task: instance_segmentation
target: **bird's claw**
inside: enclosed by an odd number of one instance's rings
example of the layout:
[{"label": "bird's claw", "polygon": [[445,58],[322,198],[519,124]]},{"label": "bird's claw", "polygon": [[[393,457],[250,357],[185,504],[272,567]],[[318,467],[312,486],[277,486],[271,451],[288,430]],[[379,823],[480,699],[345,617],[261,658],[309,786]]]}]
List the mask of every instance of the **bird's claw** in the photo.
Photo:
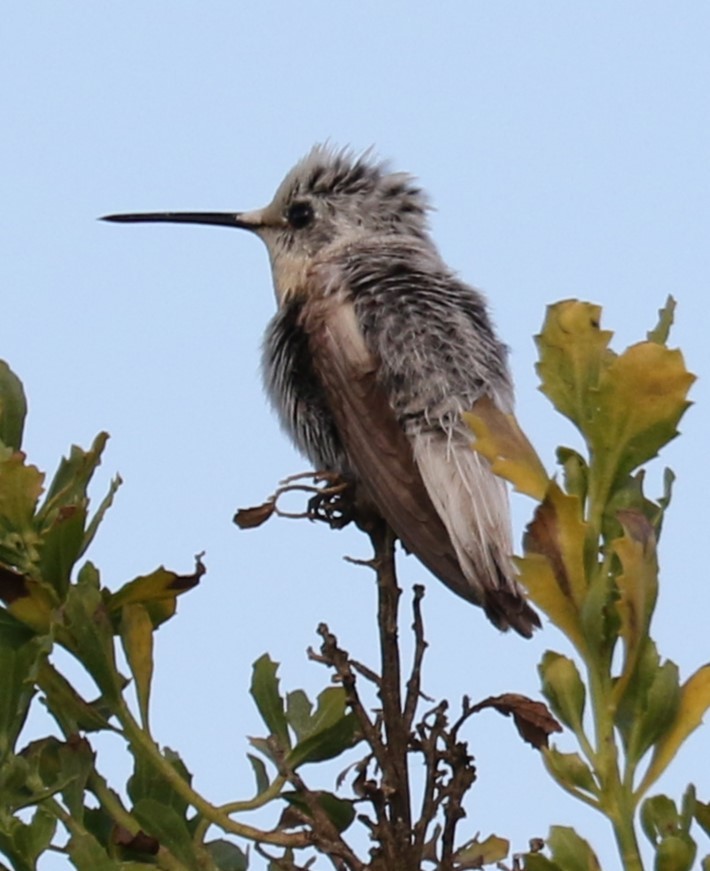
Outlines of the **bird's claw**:
[{"label": "bird's claw", "polygon": [[354,505],[351,486],[340,478],[329,474],[327,476],[318,474],[318,480],[327,480],[331,482],[308,500],[307,509],[307,515],[311,520],[324,522],[334,529],[342,529],[354,520]]}]

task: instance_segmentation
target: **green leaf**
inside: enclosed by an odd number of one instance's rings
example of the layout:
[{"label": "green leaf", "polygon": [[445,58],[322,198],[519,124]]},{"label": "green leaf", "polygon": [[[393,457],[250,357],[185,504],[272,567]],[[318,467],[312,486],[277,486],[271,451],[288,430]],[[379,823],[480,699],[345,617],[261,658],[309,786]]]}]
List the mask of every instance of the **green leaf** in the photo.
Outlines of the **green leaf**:
[{"label": "green leaf", "polygon": [[582,838],[570,827],[558,826],[551,826],[547,842],[552,853],[553,859],[558,866],[566,871],[601,871],[601,867],[597,858],[587,841]]},{"label": "green leaf", "polygon": [[337,723],[311,736],[298,744],[288,755],[288,763],[294,769],[306,763],[319,762],[336,757],[357,743],[361,738],[358,732],[356,719],[354,715],[348,714]]},{"label": "green leaf", "polygon": [[577,753],[562,753],[553,748],[543,750],[545,765],[556,780],[565,787],[580,789],[595,797],[599,797],[599,791],[592,773],[589,767]]},{"label": "green leaf", "polygon": [[22,383],[5,361],[0,361],[0,441],[9,448],[15,451],[19,451],[21,447],[25,417],[27,412],[27,403]]},{"label": "green leaf", "polygon": [[62,792],[63,798],[72,817],[77,823],[81,823],[84,807],[84,793],[87,781],[94,765],[94,754],[86,739],[73,735],[65,742],[51,736],[30,743],[21,753],[29,766],[27,783],[34,793],[41,792],[48,794]]},{"label": "green leaf", "polygon": [[694,813],[694,817],[696,821],[704,831],[706,835],[710,836],[710,803],[703,803],[696,800]]},{"label": "green leaf", "polygon": [[[51,842],[56,828],[56,822],[53,816],[41,807],[37,807],[30,822],[26,823],[19,819],[5,814],[0,815],[0,852],[10,859],[15,871],[36,871],[38,858],[44,853]],[[0,862],[0,868],[6,868]]]},{"label": "green leaf", "polygon": [[661,665],[654,642],[646,638],[633,675],[625,686],[616,685],[624,690],[618,700],[615,722],[620,731],[629,761],[634,764],[638,762],[652,745],[662,736],[676,717],[680,700],[679,672],[674,662],[667,661]]},{"label": "green leaf", "polygon": [[[127,792],[133,803],[137,805],[148,800],[158,803],[167,808],[172,808],[179,817],[184,819],[189,804],[159,772],[151,760],[144,757],[139,748],[133,747],[131,751],[134,757],[134,771],[127,784]],[[192,777],[178,753],[166,747],[163,751],[163,756],[171,766],[189,786],[192,781]]]},{"label": "green leaf", "polygon": [[320,761],[336,757],[360,740],[357,728],[357,722],[354,714],[345,714],[346,696],[343,687],[333,687],[325,690],[319,695],[317,708],[308,725],[308,729],[303,733],[306,737],[302,738],[287,756],[287,763],[294,768],[306,763]]},{"label": "green leaf", "polygon": [[637,790],[637,794],[642,795],[660,776],[678,751],[683,742],[700,724],[703,716],[710,705],[710,665],[704,665],[693,674],[681,688],[679,702],[675,716],[657,743],[646,774]]},{"label": "green leaf", "polygon": [[542,691],[549,702],[553,712],[561,721],[579,735],[583,733],[583,718],[586,693],[584,685],[574,662],[568,658],[552,651],[546,651],[538,668],[542,681]]},{"label": "green leaf", "polygon": [[254,772],[256,783],[256,794],[259,795],[265,791],[270,786],[270,782],[265,764],[260,758],[255,756],[252,754],[247,754],[247,757],[251,765]]},{"label": "green leaf", "polygon": [[306,694],[303,690],[297,690],[287,694],[286,699],[286,715],[288,723],[291,727],[299,740],[312,732],[312,705]]},{"label": "green leaf", "polygon": [[558,463],[562,466],[563,472],[565,489],[567,494],[576,496],[583,505],[587,497],[589,468],[585,460],[576,450],[565,447],[558,447],[556,454]]},{"label": "green leaf", "polygon": [[109,857],[104,847],[87,831],[74,830],[67,846],[68,853],[74,867],[79,871],[123,871],[121,863]]},{"label": "green leaf", "polygon": [[51,525],[62,508],[73,506],[86,506],[88,502],[87,489],[93,475],[101,461],[101,457],[109,437],[107,433],[103,432],[97,435],[90,449],[86,451],[75,445],[71,447],[69,457],[62,458],[59,466],[49,487],[43,503],[38,512],[38,522],[43,526]]},{"label": "green leaf", "polygon": [[164,846],[179,860],[189,868],[199,867],[198,859],[189,829],[183,816],[173,806],[167,806],[153,798],[142,798],[133,807],[132,812],[145,832],[155,838]]},{"label": "green leaf", "polygon": [[637,660],[647,637],[658,594],[658,568],[654,530],[648,520],[638,511],[626,510],[618,513],[625,535],[611,543],[611,548],[619,560],[622,570],[616,579],[618,594],[616,608],[620,618],[620,635],[623,642],[625,654],[621,681],[626,683],[630,680],[635,669]]},{"label": "green leaf", "polygon": [[35,690],[34,683],[41,656],[45,653],[46,644],[5,611],[0,611],[0,674],[2,678],[2,690],[0,694],[0,760],[12,750],[25,722]]},{"label": "green leaf", "polygon": [[66,733],[114,730],[97,705],[86,702],[66,679],[48,660],[44,659],[40,664],[36,681],[45,697],[44,701],[49,711]]},{"label": "green leaf", "polygon": [[63,611],[64,626],[68,634],[67,644],[78,656],[95,681],[109,704],[114,703],[120,695],[124,681],[116,667],[112,625],[104,599],[101,593],[92,583],[85,580],[80,576],[78,584],[70,586]]},{"label": "green leaf", "polygon": [[697,848],[692,838],[685,834],[666,836],[659,844],[657,848],[654,866],[654,871],[691,871],[695,860]]},{"label": "green leaf", "polygon": [[42,577],[56,592],[61,601],[65,598],[69,585],[72,570],[81,553],[86,517],[86,509],[82,506],[73,506],[59,511],[53,524],[43,535],[40,547],[39,571]]},{"label": "green leaf", "polygon": [[131,603],[123,606],[121,613],[121,621],[120,628],[123,647],[135,684],[142,724],[147,730],[149,720],[148,716],[150,691],[153,672],[153,624],[145,606],[138,603]]},{"label": "green leaf", "polygon": [[250,692],[255,701],[260,714],[270,732],[276,739],[284,751],[290,749],[291,744],[283,700],[279,693],[279,682],[276,676],[278,664],[272,661],[267,653],[254,662],[251,686]]},{"label": "green leaf", "polygon": [[84,793],[87,781],[94,766],[95,756],[87,740],[75,735],[60,744],[58,753],[60,767],[59,776],[66,784],[62,790],[62,794],[68,810],[74,820],[82,822],[84,806]]},{"label": "green leaf", "polygon": [[523,857],[525,871],[566,871],[566,869],[562,869],[555,863],[540,853],[526,853]]},{"label": "green leaf", "polygon": [[[344,831],[351,825],[355,817],[355,807],[352,801],[341,799],[328,792],[322,791],[314,794],[320,807],[327,815],[330,821],[340,833]],[[308,816],[312,816],[310,809],[302,794],[295,792],[283,792],[281,797]]]},{"label": "green leaf", "polygon": [[589,648],[601,662],[609,662],[618,636],[620,620],[614,606],[617,595],[616,587],[611,577],[602,572],[597,572],[590,583],[585,601],[581,613],[581,621],[584,637]]},{"label": "green leaf", "polygon": [[93,540],[106,513],[113,503],[115,495],[117,491],[123,482],[118,474],[110,482],[109,489],[99,506],[92,516],[86,528],[83,539],[79,556],[84,554]]},{"label": "green leaf", "polygon": [[16,828],[14,839],[17,850],[24,856],[30,867],[34,868],[36,861],[48,848],[54,836],[57,825],[55,817],[40,805],[35,810],[30,823]]},{"label": "green leaf", "polygon": [[677,832],[679,825],[680,819],[675,802],[666,795],[656,795],[644,801],[641,806],[640,815],[640,820],[643,831],[652,845],[656,846],[662,838]]},{"label": "green leaf", "polygon": [[667,661],[658,668],[646,696],[645,703],[639,712],[634,736],[635,740],[630,754],[635,761],[641,759],[646,752],[667,730],[677,714],[681,695],[678,667],[672,661]]},{"label": "green leaf", "polygon": [[216,867],[221,871],[245,871],[248,867],[248,857],[239,847],[232,843],[222,839],[218,839],[204,844],[206,850]]}]

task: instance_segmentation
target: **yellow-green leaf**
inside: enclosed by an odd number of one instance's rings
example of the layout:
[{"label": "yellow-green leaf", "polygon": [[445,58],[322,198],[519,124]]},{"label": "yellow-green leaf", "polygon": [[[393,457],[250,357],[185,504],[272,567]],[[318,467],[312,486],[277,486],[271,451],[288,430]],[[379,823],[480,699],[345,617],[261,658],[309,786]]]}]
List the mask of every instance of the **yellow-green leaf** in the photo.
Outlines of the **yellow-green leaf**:
[{"label": "yellow-green leaf", "polygon": [[523,558],[516,558],[515,563],[518,569],[521,583],[528,593],[530,599],[564,633],[582,654],[586,648],[578,613],[570,597],[563,592],[556,579],[552,566],[546,557],[536,554],[532,554]]},{"label": "yellow-green leaf", "polygon": [[39,634],[44,634],[48,632],[52,621],[54,604],[53,593],[49,587],[31,578],[4,565],[0,564],[0,599],[4,602],[11,615]]},{"label": "yellow-green leaf", "polygon": [[563,826],[551,826],[547,842],[552,854],[554,862],[566,871],[601,871],[601,867],[595,854],[587,841],[579,836],[572,828]]},{"label": "yellow-green leaf", "polygon": [[542,681],[542,691],[549,702],[553,712],[566,725],[579,735],[583,732],[583,719],[586,691],[576,666],[572,660],[562,655],[552,651],[546,651],[538,668]]},{"label": "yellow-green leaf", "polygon": [[130,603],[122,606],[120,629],[123,647],[130,669],[135,681],[136,691],[142,723],[148,729],[149,698],[153,671],[153,623],[145,606],[139,603]]},{"label": "yellow-green leaf", "polygon": [[198,556],[194,575],[181,576],[161,566],[149,575],[141,576],[127,583],[112,595],[109,601],[109,608],[112,614],[119,614],[125,604],[138,603],[145,605],[155,628],[174,615],[176,608],[176,597],[196,586],[206,569]]},{"label": "yellow-green leaf", "polygon": [[490,835],[482,841],[478,842],[477,838],[465,845],[456,852],[455,857],[457,868],[460,862],[463,867],[475,868],[484,865],[500,862],[506,858],[509,852],[510,844],[508,840],[494,835]]},{"label": "yellow-green leaf", "polygon": [[582,507],[579,498],[564,493],[553,481],[549,486],[544,500],[536,510],[533,519],[526,529],[524,543],[526,554],[537,554],[546,558],[552,567],[556,581],[560,589],[576,608],[580,608],[586,595],[587,583],[584,561],[584,550],[587,526],[582,519]]},{"label": "yellow-green leaf", "polygon": [[471,412],[462,415],[476,437],[473,448],[490,462],[493,472],[511,483],[515,489],[540,501],[544,497],[549,481],[549,477],[534,448],[520,428],[514,415],[505,413],[498,408],[489,397],[485,396],[476,402]]},{"label": "yellow-green leaf", "polygon": [[44,475],[34,465],[25,465],[25,455],[21,452],[17,451],[0,462],[0,535],[4,532],[21,532],[32,529],[32,520],[38,500],[43,488]]},{"label": "yellow-green leaf", "polygon": [[622,510],[617,515],[624,531],[624,537],[614,540],[612,547],[622,566],[622,572],[616,580],[619,597],[615,605],[620,617],[620,632],[625,648],[624,666],[621,678],[614,691],[620,696],[633,673],[642,644],[647,635],[658,592],[658,570],[655,535],[651,523],[637,510]]},{"label": "yellow-green leaf", "polygon": [[637,795],[642,795],[660,776],[673,758],[684,741],[701,723],[705,713],[710,706],[710,664],[706,664],[696,671],[681,688],[679,703],[675,718],[657,744],[648,769],[637,791]]},{"label": "yellow-green leaf", "polygon": [[670,350],[654,341],[634,344],[612,361],[602,372],[599,380],[598,409],[588,428],[588,441],[598,462],[604,469],[598,473],[610,482],[629,472],[656,455],[661,447],[677,435],[677,424],[688,406],[687,393],[695,378],[686,368],[680,350]]},{"label": "yellow-green leaf", "polygon": [[541,333],[536,338],[539,354],[539,361],[536,368],[541,381],[540,389],[560,412],[573,421],[582,432],[586,433],[588,422],[593,418],[596,411],[596,398],[595,393],[601,370],[614,357],[608,346],[613,333],[600,329],[601,307],[576,300],[567,300],[548,307],[545,321]]},{"label": "yellow-green leaf", "polygon": [[598,796],[599,791],[590,768],[577,753],[563,753],[554,748],[544,750],[544,761],[547,768],[555,779],[566,789],[580,789],[593,796]]}]

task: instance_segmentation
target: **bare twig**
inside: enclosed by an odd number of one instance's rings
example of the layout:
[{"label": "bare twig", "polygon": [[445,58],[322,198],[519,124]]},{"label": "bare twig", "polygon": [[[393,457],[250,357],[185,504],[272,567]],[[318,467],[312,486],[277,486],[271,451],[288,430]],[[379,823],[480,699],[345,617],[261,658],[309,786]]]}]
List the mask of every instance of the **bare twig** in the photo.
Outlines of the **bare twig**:
[{"label": "bare twig", "polygon": [[425,588],[421,585],[415,585],[414,589],[413,610],[414,619],[412,628],[415,636],[415,648],[411,673],[407,685],[407,690],[404,711],[404,719],[407,732],[411,731],[413,722],[421,692],[421,670],[423,659],[427,644],[424,638],[424,631],[421,610],[421,602],[425,594]]}]

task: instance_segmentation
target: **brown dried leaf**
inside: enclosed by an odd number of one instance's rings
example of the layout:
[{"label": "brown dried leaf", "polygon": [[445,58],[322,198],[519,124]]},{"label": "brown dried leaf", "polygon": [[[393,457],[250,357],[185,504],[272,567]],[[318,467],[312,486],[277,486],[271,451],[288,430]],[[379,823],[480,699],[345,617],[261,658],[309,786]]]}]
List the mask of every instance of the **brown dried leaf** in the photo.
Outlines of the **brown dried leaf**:
[{"label": "brown dried leaf", "polygon": [[276,505],[274,499],[270,499],[261,505],[237,510],[232,521],[241,529],[246,529],[255,528],[266,522],[274,513]]},{"label": "brown dried leaf", "polygon": [[490,697],[479,703],[472,708],[472,712],[477,712],[486,708],[493,708],[505,716],[512,716],[519,733],[523,739],[537,749],[546,748],[548,744],[548,738],[551,733],[563,731],[560,723],[554,718],[545,704],[531,699],[523,695],[511,693],[507,693],[494,697]]}]

